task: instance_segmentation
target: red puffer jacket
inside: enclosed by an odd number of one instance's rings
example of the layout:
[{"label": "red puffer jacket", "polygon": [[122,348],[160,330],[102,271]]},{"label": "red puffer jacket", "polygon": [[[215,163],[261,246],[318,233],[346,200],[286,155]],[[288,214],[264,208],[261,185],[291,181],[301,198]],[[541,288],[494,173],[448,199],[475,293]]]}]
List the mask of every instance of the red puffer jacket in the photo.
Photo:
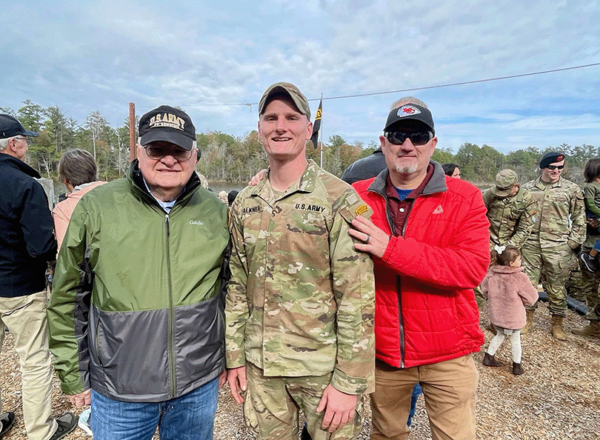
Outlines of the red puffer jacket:
[{"label": "red puffer jacket", "polygon": [[[479,350],[485,339],[479,327],[479,316],[473,290],[484,279],[489,263],[489,225],[481,193],[476,187],[462,180],[446,177],[439,163],[431,162],[434,166],[433,174],[423,191],[414,201],[403,230],[395,231],[382,258],[375,258],[376,303],[375,326],[377,358],[394,367],[406,368],[454,359]],[[385,189],[388,173],[387,169],[375,178],[357,182],[352,185],[374,212],[370,220],[388,234],[392,234],[387,215]]]}]

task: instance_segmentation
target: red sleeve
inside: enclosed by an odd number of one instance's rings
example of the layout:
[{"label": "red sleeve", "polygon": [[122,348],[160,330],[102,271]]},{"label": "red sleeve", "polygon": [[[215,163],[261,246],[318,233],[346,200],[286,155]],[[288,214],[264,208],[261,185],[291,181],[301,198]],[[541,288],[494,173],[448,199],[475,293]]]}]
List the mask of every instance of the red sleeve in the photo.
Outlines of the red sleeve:
[{"label": "red sleeve", "polygon": [[477,287],[481,282],[486,274],[489,264],[489,225],[486,215],[486,210],[480,191],[474,190],[463,200],[464,205],[458,214],[459,218],[455,218],[452,225],[448,224],[446,231],[437,231],[436,234],[452,234],[448,245],[444,247],[436,246],[410,238],[396,237],[392,236],[387,248],[382,258],[383,263],[400,275],[413,277],[426,284],[443,289],[469,289]]}]

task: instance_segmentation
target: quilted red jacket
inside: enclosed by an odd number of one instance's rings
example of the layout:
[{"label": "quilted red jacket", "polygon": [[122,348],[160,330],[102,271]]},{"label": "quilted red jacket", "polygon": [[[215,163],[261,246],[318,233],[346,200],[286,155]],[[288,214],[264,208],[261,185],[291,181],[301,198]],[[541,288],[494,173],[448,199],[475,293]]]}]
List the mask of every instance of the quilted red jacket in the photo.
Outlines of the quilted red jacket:
[{"label": "quilted red jacket", "polygon": [[423,191],[414,201],[402,231],[391,231],[392,220],[388,217],[385,187],[388,175],[387,169],[374,178],[352,184],[363,199],[373,209],[372,222],[392,236],[383,258],[374,258],[376,289],[375,333],[377,358],[394,367],[407,368],[454,359],[479,350],[485,339],[479,327],[479,316],[473,290],[485,277],[489,263],[489,224],[480,190],[467,182],[445,176],[442,167],[435,162],[431,162],[434,166],[433,174]]}]

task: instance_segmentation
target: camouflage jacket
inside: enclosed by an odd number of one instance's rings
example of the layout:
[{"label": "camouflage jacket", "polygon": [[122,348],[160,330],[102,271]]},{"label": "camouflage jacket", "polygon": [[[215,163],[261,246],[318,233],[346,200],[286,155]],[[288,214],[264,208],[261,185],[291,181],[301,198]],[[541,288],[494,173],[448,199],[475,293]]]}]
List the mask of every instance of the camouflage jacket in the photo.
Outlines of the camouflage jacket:
[{"label": "camouflage jacket", "polygon": [[561,177],[558,181],[548,188],[539,178],[526,183],[522,188],[529,191],[536,202],[537,222],[528,240],[530,244],[546,248],[554,247],[567,243],[571,249],[575,249],[584,242],[586,227],[585,208],[582,190],[578,185]]},{"label": "camouflage jacket", "polygon": [[511,197],[498,197],[489,189],[483,193],[483,198],[487,211],[487,217],[490,223],[490,246],[492,249],[494,245],[511,245],[521,248],[527,239],[536,221],[536,214],[535,201],[531,195],[527,190],[520,188],[518,193]]},{"label": "camouflage jacket", "polygon": [[255,187],[247,187],[238,196],[232,207],[230,228],[233,245],[230,267],[232,275],[226,302],[226,359],[228,368],[236,368],[250,362],[264,370],[265,376],[319,376],[333,372],[331,384],[340,391],[352,394],[374,391],[374,282],[372,261],[368,255],[356,251],[349,233],[350,223],[357,215],[370,216],[370,210],[351,187],[310,161],[302,177],[279,197],[275,195],[267,177]]}]

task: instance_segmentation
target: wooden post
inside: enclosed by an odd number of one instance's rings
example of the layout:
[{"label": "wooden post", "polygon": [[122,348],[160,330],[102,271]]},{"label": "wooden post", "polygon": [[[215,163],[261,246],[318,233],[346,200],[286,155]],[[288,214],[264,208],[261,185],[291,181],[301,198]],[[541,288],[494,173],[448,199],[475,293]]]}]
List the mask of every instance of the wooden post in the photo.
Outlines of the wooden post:
[{"label": "wooden post", "polygon": [[130,148],[129,159],[131,163],[137,156],[136,139],[135,135],[136,131],[135,103],[131,102],[129,104],[129,146]]}]

